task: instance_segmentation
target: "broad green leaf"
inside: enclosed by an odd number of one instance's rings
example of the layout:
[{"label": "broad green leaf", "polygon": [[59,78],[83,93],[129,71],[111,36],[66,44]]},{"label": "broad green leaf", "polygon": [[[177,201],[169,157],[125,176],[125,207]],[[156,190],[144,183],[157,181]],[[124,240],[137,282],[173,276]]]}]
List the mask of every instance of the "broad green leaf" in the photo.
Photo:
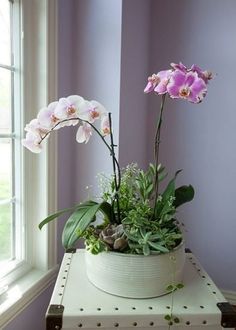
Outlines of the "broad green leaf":
[{"label": "broad green leaf", "polygon": [[187,186],[185,185],[180,187],[175,190],[175,199],[173,205],[174,203],[175,208],[176,208],[185,203],[191,201],[194,197],[194,189],[191,185]]},{"label": "broad green leaf", "polygon": [[51,215],[46,218],[41,222],[40,223],[38,226],[40,230],[41,230],[44,225],[59,217],[60,216],[65,213],[70,212],[74,210],[80,206],[78,205],[75,206],[71,208],[67,208],[59,211],[54,214]]},{"label": "broad green leaf", "polygon": [[84,231],[90,224],[90,223],[94,221],[96,213],[99,211],[106,212],[105,215],[109,217],[111,210],[110,212],[111,205],[106,202],[99,204],[93,201],[89,201],[81,204],[76,210],[69,218],[66,223],[62,235],[62,243],[65,248],[73,247],[75,243],[79,238]]},{"label": "broad green leaf", "polygon": [[175,182],[177,175],[183,170],[178,170],[175,174],[174,178],[172,179],[171,179],[162,195],[162,200],[157,202],[156,211],[156,216],[160,215],[163,208],[170,198],[175,196]]}]

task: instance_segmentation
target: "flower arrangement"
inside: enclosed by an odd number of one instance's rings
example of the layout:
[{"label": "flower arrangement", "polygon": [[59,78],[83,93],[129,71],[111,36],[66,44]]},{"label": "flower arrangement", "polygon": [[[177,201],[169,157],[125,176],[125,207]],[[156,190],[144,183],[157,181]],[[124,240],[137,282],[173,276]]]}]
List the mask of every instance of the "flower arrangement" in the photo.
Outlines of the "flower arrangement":
[{"label": "flower arrangement", "polygon": [[[167,178],[166,169],[159,162],[159,149],[164,107],[167,95],[173,99],[183,99],[196,104],[200,103],[206,95],[208,82],[212,77],[211,72],[203,70],[194,64],[189,69],[181,63],[177,64],[172,63],[170,68],[159,72],[149,77],[144,92],[149,93],[153,92],[161,97],[161,103],[154,141],[154,164],[150,164],[146,171],[138,168],[137,164],[130,164],[124,169],[120,168],[116,155],[113,137],[111,113],[107,112],[103,105],[96,101],[88,101],[80,96],[73,95],[50,104],[39,111],[37,118],[26,125],[26,137],[23,141],[23,145],[31,151],[37,153],[41,152],[44,142],[52,132],[66,126],[79,126],[76,136],[77,143],[88,143],[93,131],[98,134],[110,153],[113,167],[113,174],[109,177],[104,175],[100,177],[102,192],[100,200],[89,200],[49,216],[38,225],[40,229],[46,224],[65,213],[70,212],[71,214],[65,224],[62,236],[62,243],[66,249],[74,246],[79,238],[84,238],[87,249],[93,254],[97,254],[103,251],[117,251],[129,254],[140,254],[144,255],[165,253],[170,251],[180,244],[183,239],[179,222],[176,216],[177,208],[181,205],[192,200],[194,196],[194,188],[190,185],[186,185],[176,188],[176,179],[181,170],[177,171],[173,177],[168,182],[165,189],[160,193],[160,182]],[[100,128],[97,126],[100,121]]]}]

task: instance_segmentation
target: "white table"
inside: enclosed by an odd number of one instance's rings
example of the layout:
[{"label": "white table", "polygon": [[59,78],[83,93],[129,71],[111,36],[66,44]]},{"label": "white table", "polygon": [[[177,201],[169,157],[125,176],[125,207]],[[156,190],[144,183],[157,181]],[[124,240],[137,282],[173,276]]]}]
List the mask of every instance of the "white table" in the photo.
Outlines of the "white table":
[{"label": "white table", "polygon": [[[164,316],[170,313],[172,294],[168,294],[161,297],[146,299],[132,299],[119,297],[108,294],[95,287],[87,280],[84,257],[84,250],[78,250],[74,253],[65,253],[54,290],[46,316],[47,330],[64,329],[70,330],[75,329],[119,329],[134,330],[135,328],[142,329],[152,329],[167,330],[168,326]],[[175,292],[173,297],[174,301],[173,314],[180,319],[180,323],[174,325],[170,328],[176,330],[193,328],[195,330],[206,329],[217,330],[222,328],[222,324],[229,329],[233,329],[236,325],[236,316],[231,305],[227,303],[224,297],[207,274],[202,268],[192,253],[187,253],[186,258],[184,282],[184,288]],[[220,309],[226,310],[222,313]]]}]

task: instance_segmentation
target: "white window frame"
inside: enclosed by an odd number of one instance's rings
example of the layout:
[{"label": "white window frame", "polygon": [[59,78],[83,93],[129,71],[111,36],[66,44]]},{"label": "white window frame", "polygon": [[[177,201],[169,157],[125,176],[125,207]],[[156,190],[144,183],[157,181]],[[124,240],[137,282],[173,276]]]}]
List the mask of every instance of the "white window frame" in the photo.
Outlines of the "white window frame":
[{"label": "white window frame", "polygon": [[[21,185],[21,193],[23,197],[22,206],[23,231],[25,238],[22,248],[24,256],[24,261],[19,263],[6,277],[6,289],[0,292],[0,328],[10,322],[18,313],[55,280],[58,271],[57,258],[57,228],[55,222],[43,228],[41,232],[38,228],[38,223],[49,214],[55,212],[57,208],[57,144],[56,133],[48,140],[45,150],[39,155],[32,154],[22,147],[22,158],[18,159],[24,180]],[[22,79],[21,97],[21,106],[24,110],[23,115],[17,118],[22,127],[37,115],[40,108],[57,99],[57,0],[14,0],[14,6],[20,8],[22,20],[18,23],[23,27],[18,32],[22,41],[21,75]],[[25,133],[22,129],[18,138],[22,139]]]}]

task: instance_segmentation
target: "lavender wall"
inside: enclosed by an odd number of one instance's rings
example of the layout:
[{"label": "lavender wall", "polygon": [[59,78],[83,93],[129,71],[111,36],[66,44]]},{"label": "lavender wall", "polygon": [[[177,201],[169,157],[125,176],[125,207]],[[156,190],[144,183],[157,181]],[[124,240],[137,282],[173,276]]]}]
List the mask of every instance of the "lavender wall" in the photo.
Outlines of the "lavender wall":
[{"label": "lavender wall", "polygon": [[45,315],[49,302],[49,300],[53,290],[53,285],[43,292],[20,314],[10,323],[3,329],[6,330],[42,330],[46,328],[45,323]]},{"label": "lavender wall", "polygon": [[[76,22],[76,0],[60,0],[58,4],[58,34],[59,38],[58,43],[59,50],[58,51],[58,93],[59,97],[66,97],[73,94],[77,94],[77,91],[75,87],[75,74],[73,68],[74,51],[75,47],[74,42],[76,34],[76,30],[72,22]],[[74,156],[76,148],[75,136],[76,131],[70,127],[67,127],[59,131],[58,138],[58,208],[62,209],[73,205],[76,187],[75,186],[75,165]],[[67,217],[61,217],[58,223],[58,262],[60,262],[64,253],[61,241],[61,235],[63,228],[64,222],[63,220]]]},{"label": "lavender wall", "polygon": [[149,67],[150,17],[150,0],[130,0],[128,1],[123,1],[122,14],[122,37],[121,60],[120,102],[120,120],[119,143],[120,147],[119,160],[121,165],[124,166],[132,162],[137,162],[141,168],[145,168],[147,164],[147,151],[146,146],[148,137],[147,122],[147,111],[148,99],[143,91]]},{"label": "lavender wall", "polygon": [[[236,237],[235,205],[236,191],[236,154],[234,150],[234,144],[236,140],[236,132],[235,128],[236,118],[234,93],[236,84],[235,68],[236,49],[235,42],[236,20],[236,2],[232,0],[223,1],[217,0],[179,1],[161,0],[152,2],[152,23],[150,73],[169,67],[170,62],[182,61],[188,66],[195,63],[206,69],[210,69],[218,75],[209,85],[209,93],[203,103],[199,105],[195,105],[182,101],[168,100],[166,110],[161,149],[161,159],[171,173],[180,168],[185,169],[179,178],[178,183],[192,183],[196,189],[196,196],[194,201],[182,209],[179,215],[186,225],[186,238],[188,246],[192,249],[206,269],[220,288],[236,291]],[[148,128],[153,130],[153,121],[156,116],[156,109],[159,104],[159,98],[154,96],[150,99],[149,121]],[[149,147],[149,158],[152,158],[152,151]]]},{"label": "lavender wall", "polygon": [[[114,139],[116,143],[118,139],[119,123],[119,114],[120,72],[121,40],[121,18],[122,2],[119,0],[82,0],[76,2],[76,36],[74,40],[73,59],[73,68],[76,79],[75,86],[78,94],[83,96],[87,99],[94,99],[100,102],[112,113],[114,134]],[[93,134],[88,144],[77,145],[74,159],[76,171],[76,192],[75,197],[77,202],[97,195],[97,182],[96,177],[97,173],[102,172],[111,173],[112,169],[110,154],[101,140],[96,134]],[[86,185],[90,188],[86,190]]]},{"label": "lavender wall", "polygon": [[[59,96],[78,94],[99,100],[112,112],[115,125],[115,137],[120,144],[120,159],[122,164],[135,160],[143,167],[152,159],[152,144],[159,99],[155,96],[144,96],[142,91],[149,64],[149,73],[155,72],[166,67],[173,61],[182,61],[188,65],[196,63],[217,73],[217,77],[209,85],[209,94],[201,105],[194,105],[185,102],[168,100],[161,148],[161,158],[171,174],[178,168],[185,169],[177,183],[192,183],[196,188],[196,200],[181,210],[179,215],[184,221],[187,229],[186,236],[187,243],[216,282],[222,288],[236,291],[236,263],[235,258],[236,244],[235,235],[236,231],[235,210],[233,203],[236,193],[235,186],[236,172],[235,168],[236,156],[233,147],[236,117],[233,97],[236,84],[233,68],[236,55],[236,49],[233,37],[236,30],[236,4],[234,0],[228,0],[223,3],[221,0],[176,1],[170,0],[124,0],[122,5],[122,0],[59,0]],[[110,162],[106,152],[94,135],[88,146],[79,146],[74,142],[75,130],[64,128],[59,134],[58,170],[59,186],[58,204],[60,208],[66,207],[77,201],[87,197],[83,188],[88,185],[95,185],[95,176],[98,171],[111,171]],[[32,329],[39,330],[44,329],[44,314],[50,299],[52,288],[51,286],[7,326],[6,330]],[[60,240],[63,221],[58,225],[58,236],[59,262],[63,254]],[[95,189],[91,189],[91,193],[96,193]]]}]

